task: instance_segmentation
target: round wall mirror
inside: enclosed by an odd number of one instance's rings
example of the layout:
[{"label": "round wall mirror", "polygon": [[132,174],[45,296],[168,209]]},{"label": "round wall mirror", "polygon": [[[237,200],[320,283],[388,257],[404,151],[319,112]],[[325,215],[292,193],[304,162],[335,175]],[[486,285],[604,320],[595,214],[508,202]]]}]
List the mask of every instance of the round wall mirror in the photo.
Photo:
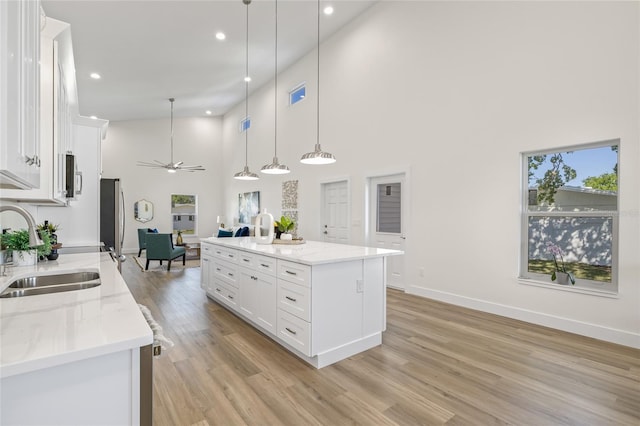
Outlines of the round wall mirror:
[{"label": "round wall mirror", "polygon": [[142,222],[147,222],[153,219],[153,203],[149,201],[143,199],[135,202],[134,205],[134,216],[137,221]]}]

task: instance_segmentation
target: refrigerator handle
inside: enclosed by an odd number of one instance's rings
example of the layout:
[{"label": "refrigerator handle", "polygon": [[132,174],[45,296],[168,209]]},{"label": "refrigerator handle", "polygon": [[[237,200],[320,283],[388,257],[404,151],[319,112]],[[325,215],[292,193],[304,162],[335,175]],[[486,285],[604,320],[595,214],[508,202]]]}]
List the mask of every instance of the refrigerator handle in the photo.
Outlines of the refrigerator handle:
[{"label": "refrigerator handle", "polygon": [[122,250],[125,233],[125,206],[124,193],[122,189],[123,188],[120,188],[120,192],[122,203],[122,208],[120,212],[121,230],[120,242],[120,246],[118,249],[118,255],[122,255]]}]

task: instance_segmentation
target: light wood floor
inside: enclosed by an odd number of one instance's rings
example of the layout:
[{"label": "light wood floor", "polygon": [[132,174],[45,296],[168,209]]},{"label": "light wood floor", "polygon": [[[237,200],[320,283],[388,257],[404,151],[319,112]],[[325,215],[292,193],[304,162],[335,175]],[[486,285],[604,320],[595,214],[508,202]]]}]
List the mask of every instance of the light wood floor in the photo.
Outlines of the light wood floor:
[{"label": "light wood floor", "polygon": [[391,425],[485,425],[502,424],[525,425],[640,425],[640,351],[521,322],[408,295],[391,289],[388,293],[388,325],[381,346],[320,370],[306,364],[205,296],[199,285],[200,269],[177,267],[170,272],[140,272],[134,262],[124,262],[123,274],[138,302],[147,305],[176,345],[154,361],[154,424],[159,425]]}]

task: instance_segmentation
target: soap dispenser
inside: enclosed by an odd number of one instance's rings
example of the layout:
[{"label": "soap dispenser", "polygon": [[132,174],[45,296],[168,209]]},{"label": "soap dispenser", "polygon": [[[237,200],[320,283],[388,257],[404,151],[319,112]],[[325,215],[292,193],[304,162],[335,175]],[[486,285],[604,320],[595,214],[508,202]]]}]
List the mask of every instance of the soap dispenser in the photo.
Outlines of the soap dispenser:
[{"label": "soap dispenser", "polygon": [[255,242],[259,244],[272,244],[274,236],[274,219],[272,215],[268,213],[264,208],[262,213],[256,216],[254,224],[255,232]]}]

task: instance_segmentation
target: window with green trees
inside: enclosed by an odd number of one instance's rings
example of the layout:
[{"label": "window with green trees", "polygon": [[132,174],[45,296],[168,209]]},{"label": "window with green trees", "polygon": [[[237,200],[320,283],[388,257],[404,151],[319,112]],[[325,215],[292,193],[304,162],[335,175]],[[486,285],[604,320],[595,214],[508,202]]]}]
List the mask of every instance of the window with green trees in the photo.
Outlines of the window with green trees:
[{"label": "window with green trees", "polygon": [[[618,206],[618,154],[619,140],[612,140],[563,149],[523,153],[523,171],[521,274],[522,278],[562,285],[575,286],[589,291],[611,293],[617,292],[617,240]],[[565,282],[561,282],[558,272],[566,272],[570,278]]]}]

